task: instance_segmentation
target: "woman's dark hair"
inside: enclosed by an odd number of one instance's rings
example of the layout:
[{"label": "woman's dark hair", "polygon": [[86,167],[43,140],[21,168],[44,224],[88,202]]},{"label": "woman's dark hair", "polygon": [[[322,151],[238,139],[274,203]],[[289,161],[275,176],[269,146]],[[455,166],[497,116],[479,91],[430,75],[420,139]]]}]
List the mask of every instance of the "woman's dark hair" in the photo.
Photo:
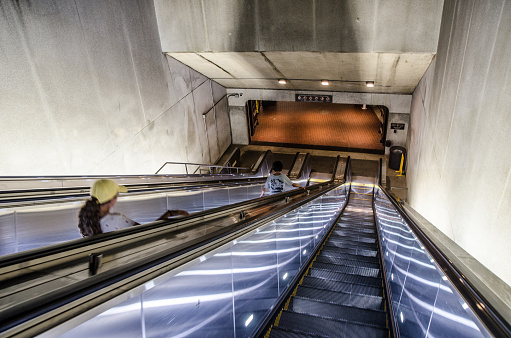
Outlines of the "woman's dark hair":
[{"label": "woman's dark hair", "polygon": [[85,204],[81,209],[79,213],[79,224],[78,226],[82,237],[87,237],[103,233],[101,229],[100,222],[100,205],[98,201],[95,197],[91,197]]},{"label": "woman's dark hair", "polygon": [[277,161],[273,162],[272,168],[271,170],[279,172],[280,171],[282,171],[283,167],[283,163],[280,161]]}]

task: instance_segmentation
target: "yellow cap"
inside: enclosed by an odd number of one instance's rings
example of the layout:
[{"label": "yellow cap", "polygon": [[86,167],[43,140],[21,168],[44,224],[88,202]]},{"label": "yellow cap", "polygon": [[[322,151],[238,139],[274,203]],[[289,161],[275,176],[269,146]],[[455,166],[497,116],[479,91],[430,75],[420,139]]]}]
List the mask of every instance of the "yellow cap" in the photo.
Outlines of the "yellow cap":
[{"label": "yellow cap", "polygon": [[91,190],[90,195],[98,199],[99,203],[102,204],[107,202],[113,199],[121,192],[127,192],[127,188],[121,185],[117,185],[114,181],[106,179],[102,179],[95,182]]}]

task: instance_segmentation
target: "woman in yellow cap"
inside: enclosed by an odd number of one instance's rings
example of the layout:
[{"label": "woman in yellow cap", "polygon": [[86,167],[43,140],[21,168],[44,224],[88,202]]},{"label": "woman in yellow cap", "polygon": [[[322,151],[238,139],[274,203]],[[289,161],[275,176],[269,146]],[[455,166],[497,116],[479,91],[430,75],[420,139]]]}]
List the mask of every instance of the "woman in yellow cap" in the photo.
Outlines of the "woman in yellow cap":
[{"label": "woman in yellow cap", "polygon": [[[140,224],[119,213],[110,213],[110,209],[116,204],[118,194],[122,192],[127,192],[126,186],[117,185],[113,180],[102,179],[95,182],[91,190],[91,197],[80,210],[79,215],[79,229],[82,237],[88,237],[94,235],[121,229]],[[164,220],[171,216],[178,216],[176,215],[189,216],[188,212],[181,210],[168,210],[157,220]]]}]

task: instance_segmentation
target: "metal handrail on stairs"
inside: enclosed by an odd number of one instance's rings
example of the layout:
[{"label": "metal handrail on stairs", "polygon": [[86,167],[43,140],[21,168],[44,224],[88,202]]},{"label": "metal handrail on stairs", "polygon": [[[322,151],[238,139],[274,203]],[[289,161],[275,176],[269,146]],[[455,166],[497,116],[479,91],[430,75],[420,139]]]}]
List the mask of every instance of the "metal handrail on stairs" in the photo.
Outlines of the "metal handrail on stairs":
[{"label": "metal handrail on stairs", "polygon": [[239,170],[250,170],[250,168],[241,167],[223,166],[219,165],[203,164],[199,163],[177,162],[165,162],[156,172],[155,174],[158,174],[166,165],[171,164],[184,165],[186,173],[187,174],[189,174],[188,166],[198,166],[192,174],[196,174],[201,168],[208,168],[209,173],[214,173],[212,168],[218,168],[222,170],[225,169],[230,169],[228,170],[235,169],[237,174],[238,172],[239,174]]}]

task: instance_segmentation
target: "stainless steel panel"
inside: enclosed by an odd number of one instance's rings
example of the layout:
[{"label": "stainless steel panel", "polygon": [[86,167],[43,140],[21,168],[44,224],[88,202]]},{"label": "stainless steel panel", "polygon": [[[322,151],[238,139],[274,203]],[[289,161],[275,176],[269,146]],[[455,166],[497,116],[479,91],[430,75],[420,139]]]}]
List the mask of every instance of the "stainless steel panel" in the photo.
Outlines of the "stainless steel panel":
[{"label": "stainless steel panel", "polygon": [[19,209],[16,213],[16,236],[18,245],[17,249],[19,252],[63,242],[75,239],[81,237],[77,226],[78,222],[78,212],[83,203],[71,203],[67,204],[47,207]]},{"label": "stainless steel panel", "polygon": [[119,200],[112,210],[112,212],[119,212],[134,220],[139,223],[146,223],[153,222],[167,210],[167,198],[165,193],[160,193],[158,194],[142,195],[130,196],[126,196]]},{"label": "stainless steel panel", "polygon": [[237,187],[229,188],[229,199],[230,203],[235,203],[250,199],[249,198],[248,195],[248,187],[246,186],[240,186],[242,187]]},{"label": "stainless steel panel", "polygon": [[184,210],[190,213],[202,211],[204,210],[204,194],[202,190],[191,190],[187,191],[181,191],[169,193],[167,195],[167,209],[172,210]]},{"label": "stainless steel panel", "polygon": [[142,310],[141,302],[143,295],[138,295],[126,301],[120,305],[116,306],[67,332],[63,333],[59,337],[67,338],[84,337],[95,337],[128,338],[132,337],[135,338],[143,337],[144,317]]},{"label": "stainless steel panel", "polygon": [[0,255],[5,255],[17,252],[17,240],[16,236],[15,215],[14,211],[10,211],[0,211],[0,236],[2,244],[0,247]]},{"label": "stainless steel panel", "polygon": [[229,194],[229,190],[227,189],[212,189],[210,190],[204,190],[204,208],[206,209],[210,209],[222,206],[227,205],[230,203]]}]

